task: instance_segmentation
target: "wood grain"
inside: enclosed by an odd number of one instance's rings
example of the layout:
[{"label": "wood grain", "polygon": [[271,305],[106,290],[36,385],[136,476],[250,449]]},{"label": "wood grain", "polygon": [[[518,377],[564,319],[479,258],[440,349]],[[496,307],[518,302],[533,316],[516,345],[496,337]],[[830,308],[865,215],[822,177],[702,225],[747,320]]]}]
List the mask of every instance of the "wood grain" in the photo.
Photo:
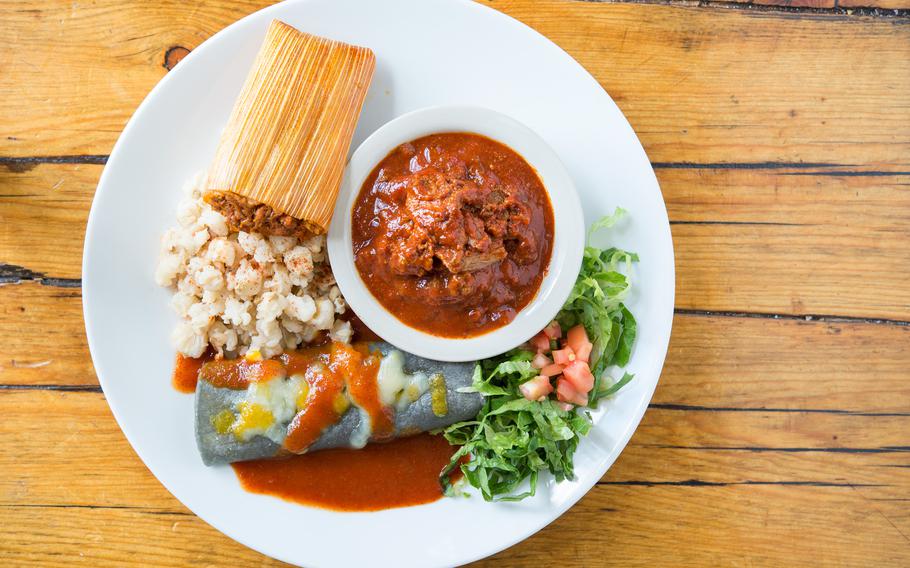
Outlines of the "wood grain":
[{"label": "wood grain", "polygon": [[910,353],[905,347],[910,339],[910,327],[850,322],[838,323],[766,319],[698,317],[678,315],[674,320],[673,334],[660,386],[653,399],[654,404],[674,404],[712,407],[836,410],[856,412],[910,412],[910,393],[906,379],[910,363]]},{"label": "wood grain", "polygon": [[[743,427],[743,416],[700,412],[675,413],[671,419],[651,411],[620,460],[595,489],[566,517],[543,534],[501,555],[506,564],[543,556],[559,542],[590,542],[590,526],[611,525],[611,559],[621,564],[654,561],[657,549],[668,560],[693,563],[723,552],[725,560],[747,560],[757,554],[769,562],[807,562],[820,544],[846,539],[828,559],[850,564],[866,560],[894,561],[910,559],[902,532],[910,531],[910,520],[900,500],[910,487],[910,472],[905,469],[907,451],[841,453],[828,451],[824,437],[804,442],[817,451],[755,451],[674,449],[698,436],[706,446],[723,447],[738,443],[729,436]],[[75,535],[57,548],[69,562],[81,553],[86,563],[117,563],[123,550],[131,547],[144,563],[173,565],[188,561],[210,546],[217,549],[209,560],[219,564],[253,557],[230,544],[186,511],[150,475],[123,439],[100,393],[65,393],[49,391],[9,391],[0,393],[0,435],[20,451],[0,454],[4,475],[0,482],[0,513],[6,520],[0,551],[8,558],[50,563],[41,545],[47,533]],[[764,442],[791,442],[778,437],[783,428],[835,432],[857,445],[884,440],[869,428],[907,432],[908,415],[889,424],[852,416],[802,415],[812,425],[794,423],[793,417],[770,413],[745,419],[756,429],[765,429]],[[693,539],[700,529],[709,531],[687,547],[673,546],[671,541],[691,532]],[[651,552],[644,548],[637,519],[647,518]],[[164,557],[143,542],[165,543],[173,556]],[[573,551],[580,558],[597,558],[599,547]],[[87,455],[72,451],[73,441],[96,449]],[[781,541],[765,548],[753,532]],[[651,427],[672,422],[685,423],[683,428]],[[38,412],[48,418],[38,425],[31,417]],[[792,538],[801,527],[807,531],[803,539]]]},{"label": "wood grain", "polygon": [[0,360],[0,384],[35,385],[97,385],[87,345],[82,315],[81,294],[79,289],[60,288],[31,282],[21,284],[0,286],[0,336],[3,340],[4,350]]},{"label": "wood grain", "polygon": [[[795,565],[906,566],[910,559],[910,234],[910,12],[886,18],[887,8],[909,9],[908,0],[757,0],[742,3],[608,3],[547,0],[488,0],[481,2],[512,15],[554,40],[593,73],[630,120],[655,166],[671,220],[677,261],[677,314],[664,372],[648,412],[620,459],[588,495],[549,528],[477,566],[549,566],[557,557],[583,566],[791,566]],[[91,566],[281,565],[220,535],[178,503],[139,461],[111,416],[88,355],[81,313],[80,264],[85,222],[101,167],[128,116],[153,85],[209,35],[268,2],[261,0],[136,3],[12,0],[0,6],[0,296],[0,507],[0,565]],[[880,7],[850,14],[851,7]]]},{"label": "wood grain", "polygon": [[[725,9],[555,1],[499,0],[488,4],[538,29],[565,49],[595,76],[616,101],[640,136],[651,159],[657,162],[777,162],[890,163],[907,164],[910,147],[910,111],[903,96],[910,88],[910,30],[904,19],[814,15],[803,18],[789,13],[755,12]],[[165,54],[173,45],[192,49],[206,37],[265,2],[243,1],[194,5],[176,1],[124,4],[110,0],[85,5],[75,11],[63,0],[36,5],[29,0],[4,4],[9,39],[0,49],[5,80],[0,88],[0,156],[107,154],[127,118],[144,95],[165,74]],[[44,111],[48,108],[65,108],[68,112],[55,117]]]},{"label": "wood grain", "polygon": [[[858,486],[887,495],[910,488],[910,473],[897,466],[908,462],[905,433],[910,415],[882,417],[798,412],[716,412],[689,410],[681,412],[656,408],[649,412],[630,443],[627,456],[603,478],[603,484],[701,486],[798,484],[821,486]],[[20,451],[0,455],[5,475],[0,481],[0,508],[23,503],[39,506],[90,506],[180,511],[180,506],[143,466],[113,420],[102,393],[4,389],[0,394],[0,407],[6,417],[0,431]],[[89,454],[71,451],[74,443],[96,448]],[[46,417],[40,424],[33,420],[35,412]]]},{"label": "wood grain", "polygon": [[[228,539],[187,511],[177,512],[127,509],[19,506],[4,510],[4,523],[0,524],[0,553],[6,562],[16,566],[35,565],[52,567],[87,566],[141,566],[286,566]],[[47,547],[47,535],[69,535],[52,548]]]},{"label": "wood grain", "polygon": [[[99,1],[76,4],[62,0],[47,2],[15,0],[3,4],[4,40],[0,53],[0,65],[4,78],[0,85],[0,124],[4,125],[0,141],[0,156],[35,156],[108,153],[128,117],[155,83],[165,74],[165,56],[170,47],[181,46],[192,49],[212,34],[241,17],[271,3],[266,1],[230,1],[201,4],[176,1],[162,3]],[[66,109],[66,112],[50,113],[47,109]]]},{"label": "wood grain", "polygon": [[[840,168],[780,168],[750,169],[658,168],[658,175],[673,227],[677,266],[677,306],[684,309],[717,311],[736,310],[747,304],[751,311],[795,315],[816,314],[910,320],[910,215],[910,173]],[[0,228],[0,260],[46,277],[72,279],[80,278],[82,238],[93,191],[101,170],[100,165],[40,164],[23,173],[0,169],[0,205],[4,222]]]},{"label": "wood grain", "polygon": [[[674,329],[660,387],[654,395],[653,404],[724,408],[836,410],[854,413],[875,412],[910,412],[910,383],[906,380],[910,363],[910,326],[843,321],[839,322],[692,315],[680,314],[674,320]],[[88,356],[81,314],[81,299],[77,291],[26,283],[14,286],[0,286],[0,336],[5,338],[8,356],[0,361],[0,384],[21,385],[97,385]]]},{"label": "wood grain", "polygon": [[906,10],[910,9],[910,2],[907,0],[837,0],[837,5],[842,8],[877,8],[887,10]]},{"label": "wood grain", "polygon": [[[657,410],[649,412],[618,464],[601,480],[603,485],[700,487],[707,486],[781,486],[860,487],[868,497],[894,498],[910,490],[910,473],[900,466],[908,464],[908,450],[895,446],[879,446],[874,434],[889,427],[905,427],[910,417],[893,418],[878,425],[869,417],[832,417],[821,414],[751,413],[747,415],[693,411],[681,412]],[[0,481],[0,511],[25,503],[46,508],[57,506],[119,508],[179,512],[184,510],[139,461],[122,435],[100,393],[27,390],[0,392],[0,406],[9,418],[0,430],[8,439],[22,445],[18,454],[0,456],[6,475]],[[778,436],[782,428],[799,426],[834,433],[806,441],[802,451],[793,451],[792,440]],[[763,430],[761,451],[733,449],[742,441],[739,433],[730,433],[741,424],[756,432]],[[86,455],[71,451],[76,441],[98,449]],[[49,416],[45,423],[38,426],[28,414],[37,412]],[[693,432],[704,443],[702,447],[688,446]],[[831,445],[833,435],[853,447]],[[667,429],[661,425],[670,421],[684,424],[678,428]]]},{"label": "wood grain", "polygon": [[[910,81],[910,42],[902,39],[909,31],[893,21],[831,17],[804,18],[774,13],[655,7],[647,9],[609,10],[590,4],[569,9],[563,3],[535,4],[496,2],[495,6],[534,27],[546,27],[547,35],[584,65],[610,93],[639,135],[653,162],[753,162],[906,163],[910,111],[896,90],[891,101],[889,93]],[[862,50],[848,47],[851,41],[864,46]],[[864,78],[861,85],[851,79],[858,74]]]},{"label": "wood grain", "polygon": [[[910,409],[910,392],[906,391],[906,371],[910,366],[910,352],[904,348],[910,340],[910,326],[869,324],[860,322],[812,322],[758,318],[713,317],[681,314],[674,319],[674,331],[660,389],[655,393],[654,403],[713,407],[837,410],[853,412],[895,412]],[[97,385],[87,351],[81,315],[81,299],[77,290],[62,290],[32,283],[0,287],[0,334],[7,338],[8,353],[25,355],[10,356],[0,362],[0,384]],[[859,379],[865,376],[875,376],[873,383]],[[43,327],[47,321],[54,321],[54,328]]]},{"label": "wood grain", "polygon": [[751,3],[756,5],[775,6],[781,6],[799,8],[835,8],[836,4],[835,0],[752,0]]},{"label": "wood grain", "polygon": [[102,169],[101,165],[73,164],[41,164],[25,168],[0,168],[0,259],[4,263],[27,268],[41,274],[36,277],[80,278],[82,248],[87,218],[95,188]]},{"label": "wood grain", "polygon": [[[897,566],[905,562],[906,541],[899,530],[885,517],[871,510],[863,495],[849,488],[808,488],[768,487],[698,488],[682,495],[676,487],[614,487],[604,491],[599,487],[578,503],[575,519],[559,519],[542,533],[492,559],[490,565],[499,560],[506,566],[534,566],[548,551],[559,550],[570,558],[589,559],[590,565],[613,566],[704,566],[727,565],[764,566],[819,565],[826,566]],[[609,533],[608,543],[591,537],[593,529]],[[829,520],[836,520],[837,532],[830,530]]]},{"label": "wood grain", "polygon": [[[717,488],[639,487],[611,487],[597,486],[572,509],[572,516],[564,516],[525,542],[474,566],[536,566],[556,550],[579,563],[602,566],[702,566],[723,563],[768,566],[791,566],[798,564],[852,566],[898,566],[906,562],[904,538],[888,516],[870,509],[868,502],[858,491],[848,488],[756,487]],[[229,540],[194,516],[169,513],[151,514],[131,509],[11,508],[0,528],[3,555],[15,564],[33,563],[44,566],[70,566],[79,561],[92,566],[126,566],[245,565],[281,566]],[[46,545],[47,534],[72,535],[50,550]],[[593,528],[610,534],[608,544],[592,538]],[[641,532],[642,520],[647,518],[648,532]]]}]

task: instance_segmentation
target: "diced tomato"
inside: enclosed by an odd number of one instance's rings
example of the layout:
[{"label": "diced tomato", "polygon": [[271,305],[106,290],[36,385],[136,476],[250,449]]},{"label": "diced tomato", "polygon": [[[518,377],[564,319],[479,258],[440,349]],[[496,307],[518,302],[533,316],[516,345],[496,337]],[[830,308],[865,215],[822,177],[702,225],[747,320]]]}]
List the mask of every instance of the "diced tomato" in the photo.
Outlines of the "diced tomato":
[{"label": "diced tomato", "polygon": [[577,359],[585,362],[590,364],[590,356],[593,348],[593,344],[589,342],[576,352]]},{"label": "diced tomato", "polygon": [[538,352],[532,361],[532,366],[538,369],[542,369],[552,364],[553,363],[544,353]]},{"label": "diced tomato", "polygon": [[550,377],[562,374],[564,367],[561,365],[553,363],[544,367],[540,370],[540,374],[545,376]]},{"label": "diced tomato", "polygon": [[577,359],[585,362],[590,363],[590,356],[593,346],[592,342],[589,339],[585,328],[581,325],[577,325],[569,330],[567,334],[567,345],[572,348],[576,355]]},{"label": "diced tomato", "polygon": [[564,377],[571,382],[575,389],[581,393],[586,394],[593,388],[594,382],[594,377],[587,363],[583,361],[577,360],[564,368]]},{"label": "diced tomato", "polygon": [[543,329],[543,333],[550,339],[559,339],[562,335],[562,331],[560,326],[558,322],[554,320]]},{"label": "diced tomato", "polygon": [[585,394],[579,393],[567,379],[563,377],[557,381],[556,391],[558,400],[574,404],[579,406],[583,406],[587,404],[587,397]]},{"label": "diced tomato", "polygon": [[575,406],[571,404],[563,402],[555,402],[554,404],[559,408],[567,412],[572,410],[576,407]]},{"label": "diced tomato", "polygon": [[550,351],[550,340],[542,331],[536,335],[530,340],[531,345],[539,352],[546,353]]},{"label": "diced tomato", "polygon": [[576,355],[574,351],[569,347],[565,347],[564,349],[558,350],[554,350],[552,354],[554,361],[559,364],[564,366],[569,364],[576,359]]},{"label": "diced tomato", "polygon": [[546,399],[547,395],[554,391],[548,377],[539,375],[520,385],[519,389],[524,397],[529,400],[536,401],[541,401]]}]

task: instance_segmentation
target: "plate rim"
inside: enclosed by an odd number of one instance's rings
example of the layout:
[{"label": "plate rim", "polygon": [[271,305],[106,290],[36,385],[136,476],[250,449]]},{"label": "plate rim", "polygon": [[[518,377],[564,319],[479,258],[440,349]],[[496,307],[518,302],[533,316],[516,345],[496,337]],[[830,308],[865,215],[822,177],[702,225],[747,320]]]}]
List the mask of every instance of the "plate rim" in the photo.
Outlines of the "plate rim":
[{"label": "plate rim", "polygon": [[[176,494],[170,483],[158,476],[145,455],[134,442],[135,436],[125,419],[126,409],[109,396],[103,365],[97,357],[99,340],[93,333],[94,325],[90,310],[96,300],[91,291],[94,278],[86,269],[91,256],[98,219],[99,197],[109,191],[110,164],[115,163],[126,144],[124,141],[142,118],[154,98],[182,73],[171,70],[160,79],[151,89],[127,121],[110,153],[96,187],[86,226],[81,267],[82,273],[82,309],[87,342],[94,369],[109,408],[130,446],[156,480],[179,502],[201,520],[238,543],[262,554],[297,566],[301,560],[263,549],[237,533],[225,518],[212,519],[201,515]],[[630,439],[640,424],[662,375],[672,329],[676,290],[675,281],[675,250],[666,207],[655,172],[648,160],[648,173],[658,191],[662,215],[667,221],[665,228],[669,242],[668,285],[669,312],[665,332],[658,350],[660,356],[655,359],[657,375],[652,385],[646,390],[622,433],[616,432],[616,455],[605,465],[601,474],[590,482],[580,485],[574,496],[565,500],[560,506],[553,508],[548,520],[519,533],[516,537],[502,540],[489,549],[474,549],[460,558],[459,562],[472,562],[494,555],[534,535],[560,517],[589,492],[603,474],[611,468],[627,446]],[[498,19],[506,25],[518,26],[566,56],[582,69],[586,78],[603,91],[611,105],[621,114],[642,154],[647,158],[647,154],[637,134],[615,102],[585,67],[555,42],[521,21],[491,7],[466,0],[434,0],[438,3],[460,4],[462,8],[482,12],[484,17]],[[229,24],[207,38],[189,53],[184,59],[190,61],[197,59],[214,45],[214,40],[230,33],[249,20],[277,12],[283,12],[311,2],[311,0],[286,0],[251,13]]]}]

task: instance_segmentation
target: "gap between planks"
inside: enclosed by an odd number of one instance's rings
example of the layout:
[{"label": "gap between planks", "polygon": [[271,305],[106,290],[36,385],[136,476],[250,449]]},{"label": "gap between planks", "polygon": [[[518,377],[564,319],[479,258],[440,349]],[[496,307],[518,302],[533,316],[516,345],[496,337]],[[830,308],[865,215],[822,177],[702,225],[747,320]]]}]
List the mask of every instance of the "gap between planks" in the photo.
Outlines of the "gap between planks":
[{"label": "gap between planks", "polygon": [[876,325],[890,325],[904,327],[910,327],[910,321],[906,320],[879,318],[867,318],[850,316],[807,314],[781,314],[760,312],[738,311],[698,310],[691,309],[675,308],[673,314],[700,317],[722,317],[749,318],[802,321],[824,323],[856,323]]},{"label": "gap between planks", "polygon": [[58,287],[63,288],[81,288],[81,279],[73,278],[62,278],[48,277],[45,273],[36,271],[20,266],[0,262],[0,286],[12,284],[19,284],[29,282],[36,282],[44,286]]},{"label": "gap between planks", "polygon": [[[833,6],[824,7],[802,6],[794,6],[789,4],[790,0],[771,0],[763,4],[754,3],[753,0],[740,1],[734,0],[727,1],[719,0],[573,0],[573,1],[604,4],[636,4],[666,6],[681,8],[709,8],[735,10],[740,10],[747,13],[766,14],[786,17],[807,19],[813,17],[833,17],[840,16],[845,18],[861,16],[868,17],[893,18],[901,18],[910,16],[910,8],[884,8],[871,5],[867,6],[840,6],[840,0],[833,0]],[[860,0],[857,4],[863,4]]]},{"label": "gap between planks", "polygon": [[757,446],[697,446],[663,445],[655,444],[651,445],[643,444],[642,447],[647,447],[671,450],[712,451],[735,452],[773,452],[796,453],[829,453],[862,454],[901,453],[910,453],[910,446],[886,446],[878,448],[843,447],[779,447]]},{"label": "gap between planks", "polygon": [[[834,169],[832,168],[858,168],[859,164],[850,164],[827,162],[797,162],[775,161],[743,162],[703,162],[682,161],[678,162],[651,162],[652,168],[657,169],[761,170],[828,170],[791,175],[862,176],[877,176],[908,175],[909,171],[871,170]],[[105,154],[87,154],[81,155],[23,156],[0,156],[0,164],[14,173],[23,173],[43,164],[76,164],[105,165],[110,156]]]},{"label": "gap between planks", "polygon": [[[776,413],[817,414],[829,414],[860,417],[910,417],[910,412],[880,412],[843,409],[811,408],[779,408],[757,407],[721,407],[668,403],[649,403],[648,410],[657,410],[687,412],[709,412],[714,413],[721,412]],[[102,386],[94,384],[78,384],[74,385],[56,384],[0,384],[0,392],[7,391],[33,391],[78,392],[103,394]],[[890,451],[894,448],[884,448]]]},{"label": "gap between planks", "polygon": [[[760,312],[738,311],[696,310],[691,309],[675,308],[674,315],[681,315],[707,317],[728,317],[747,318],[780,319],[825,323],[856,323],[878,325],[890,325],[906,327],[910,327],[910,321],[906,320],[879,318],[865,318],[861,317],[820,314],[781,314]],[[67,288],[81,288],[81,279],[47,277],[44,273],[31,270],[20,266],[0,263],[0,285],[12,285],[30,282],[37,282],[44,286]],[[711,221],[674,223],[670,224],[695,224],[699,223],[716,224],[744,224],[739,222]]]}]

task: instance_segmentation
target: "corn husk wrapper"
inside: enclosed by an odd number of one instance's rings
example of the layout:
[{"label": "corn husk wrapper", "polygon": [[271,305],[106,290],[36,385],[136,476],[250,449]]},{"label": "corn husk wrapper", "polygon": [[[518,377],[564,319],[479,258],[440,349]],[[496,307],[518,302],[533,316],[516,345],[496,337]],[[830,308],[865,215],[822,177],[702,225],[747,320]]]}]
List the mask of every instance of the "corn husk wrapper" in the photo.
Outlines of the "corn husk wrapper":
[{"label": "corn husk wrapper", "polygon": [[262,46],[236,102],[206,179],[206,193],[233,192],[302,221],[315,234],[326,233],[336,201],[350,144],[375,65],[375,56],[371,50],[304,33],[276,19],[270,26]]}]

